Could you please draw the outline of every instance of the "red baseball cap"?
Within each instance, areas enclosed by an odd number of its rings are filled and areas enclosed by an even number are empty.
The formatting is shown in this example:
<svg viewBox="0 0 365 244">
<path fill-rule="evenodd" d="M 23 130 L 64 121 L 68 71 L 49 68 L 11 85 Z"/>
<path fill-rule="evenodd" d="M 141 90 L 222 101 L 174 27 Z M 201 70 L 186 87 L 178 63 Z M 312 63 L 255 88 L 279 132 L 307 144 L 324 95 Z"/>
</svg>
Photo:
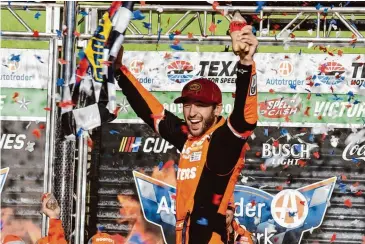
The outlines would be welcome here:
<svg viewBox="0 0 365 244">
<path fill-rule="evenodd" d="M 181 97 L 178 98 L 174 100 L 174 103 L 184 103 L 188 101 L 197 101 L 209 104 L 218 104 L 222 103 L 222 94 L 220 88 L 213 82 L 208 79 L 204 78 L 199 78 L 191 81 L 186 84 L 183 89 Z"/>
</svg>

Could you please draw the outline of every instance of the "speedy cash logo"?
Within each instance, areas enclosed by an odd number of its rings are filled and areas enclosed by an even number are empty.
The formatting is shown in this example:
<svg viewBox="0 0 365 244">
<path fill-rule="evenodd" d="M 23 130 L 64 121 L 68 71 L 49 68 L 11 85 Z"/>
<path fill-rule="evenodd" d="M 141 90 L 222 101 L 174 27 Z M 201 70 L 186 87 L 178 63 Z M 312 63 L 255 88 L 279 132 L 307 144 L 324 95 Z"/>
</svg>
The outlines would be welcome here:
<svg viewBox="0 0 365 244">
<path fill-rule="evenodd" d="M 346 71 L 344 67 L 341 63 L 333 61 L 328 61 L 330 62 L 325 62 L 319 65 L 318 69 L 320 73 L 318 76 L 318 80 L 323 83 L 329 85 L 336 85 L 344 81 L 345 77 L 343 75 Z"/>
<path fill-rule="evenodd" d="M 365 88 L 365 70 L 364 63 L 360 63 L 354 62 L 353 61 L 352 66 L 353 67 L 351 79 L 349 83 L 350 86 L 358 88 L 363 89 Z"/>
<path fill-rule="evenodd" d="M 189 81 L 193 78 L 194 74 L 193 73 L 193 66 L 190 62 L 182 60 L 178 60 L 171 62 L 166 66 L 167 76 L 171 81 L 178 83 L 185 83 Z"/>
<path fill-rule="evenodd" d="M 237 222 L 254 235 L 260 244 L 288 243 L 295 244 L 300 244 L 304 233 L 319 227 L 322 223 L 334 188 L 336 183 L 337 177 L 333 177 L 328 179 L 308 185 L 298 189 L 290 189 L 281 191 L 277 194 L 273 195 L 260 189 L 236 184 L 234 192 L 234 200 L 236 207 L 234 215 Z M 174 243 L 176 221 L 175 214 L 176 191 L 175 187 L 138 172 L 133 171 L 134 178 L 143 213 L 146 220 L 160 227 L 165 243 L 170 244 Z"/>
<path fill-rule="evenodd" d="M 302 104 L 297 102 L 299 101 L 294 98 L 278 98 L 276 99 L 268 100 L 259 103 L 259 111 L 262 116 L 269 118 L 282 118 L 296 114 L 300 109 Z"/>
</svg>

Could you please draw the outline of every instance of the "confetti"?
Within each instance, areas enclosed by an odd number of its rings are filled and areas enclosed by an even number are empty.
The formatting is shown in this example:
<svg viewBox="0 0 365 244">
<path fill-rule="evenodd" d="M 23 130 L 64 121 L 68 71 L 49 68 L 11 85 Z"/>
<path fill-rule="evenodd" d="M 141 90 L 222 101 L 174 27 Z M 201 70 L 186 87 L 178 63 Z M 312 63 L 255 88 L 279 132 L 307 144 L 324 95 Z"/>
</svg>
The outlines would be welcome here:
<svg viewBox="0 0 365 244">
<path fill-rule="evenodd" d="M 137 11 L 133 11 L 133 16 L 132 20 L 143 20 L 145 17 L 141 12 L 140 10 L 135 10 Z"/>
<path fill-rule="evenodd" d="M 261 11 L 263 6 L 267 3 L 264 1 L 256 1 L 257 7 L 255 11 L 257 13 Z"/>
<path fill-rule="evenodd" d="M 41 136 L 41 133 L 39 129 L 34 129 L 32 132 L 32 133 L 38 140 Z"/>
<path fill-rule="evenodd" d="M 84 17 L 88 15 L 89 14 L 85 11 L 83 10 L 78 13 L 80 14 Z"/>
<path fill-rule="evenodd" d="M 80 37 L 80 33 L 76 31 L 74 31 L 74 36 L 76 37 Z"/>
<path fill-rule="evenodd" d="M 60 30 L 56 30 L 57 37 L 60 38 L 62 37 L 62 32 Z"/>
<path fill-rule="evenodd" d="M 44 63 L 44 62 L 41 57 L 41 56 L 35 54 L 34 56 L 40 63 Z"/>
<path fill-rule="evenodd" d="M 273 143 L 274 148 L 275 147 L 279 147 L 279 141 L 278 140 L 274 140 Z"/>
<path fill-rule="evenodd" d="M 64 79 L 62 78 L 58 78 L 57 81 L 57 86 L 63 86 L 64 84 Z"/>
<path fill-rule="evenodd" d="M 290 84 L 290 88 L 294 90 L 296 90 L 296 86 L 297 87 L 295 83 L 291 83 L 293 84 Z"/>
<path fill-rule="evenodd" d="M 169 40 L 173 40 L 175 36 L 175 34 L 174 33 L 170 33 L 169 36 Z"/>
<path fill-rule="evenodd" d="M 19 93 L 18 92 L 14 92 L 12 98 L 12 99 L 15 103 L 17 99 L 19 95 Z"/>
<path fill-rule="evenodd" d="M 193 38 L 193 33 L 189 32 L 188 33 L 188 38 L 191 39 Z"/>
<path fill-rule="evenodd" d="M 321 10 L 319 9 L 323 6 L 319 3 L 314 7 L 318 10 Z"/>
<path fill-rule="evenodd" d="M 305 161 L 301 159 L 299 160 L 298 161 L 298 165 L 303 168 L 304 167 L 306 166 L 306 161 Z"/>
<path fill-rule="evenodd" d="M 164 58 L 164 59 L 168 59 L 172 58 L 172 54 L 169 53 L 165 53 Z"/>
<path fill-rule="evenodd" d="M 217 24 L 220 24 L 222 21 L 223 20 L 217 20 Z"/>
<path fill-rule="evenodd" d="M 41 124 L 39 125 L 39 129 L 41 129 L 41 130 L 45 129 L 46 125 L 45 127 L 45 124 Z"/>
<path fill-rule="evenodd" d="M 143 22 L 143 24 L 144 28 L 149 29 L 151 29 L 151 24 L 146 22 Z"/>
<path fill-rule="evenodd" d="M 197 224 L 205 226 L 208 226 L 208 220 L 205 218 L 201 217 L 200 219 L 196 221 Z"/>
<path fill-rule="evenodd" d="M 215 33 L 217 26 L 212 22 L 209 27 L 208 30 L 213 33 Z"/>
<path fill-rule="evenodd" d="M 313 155 L 317 160 L 318 158 L 319 160 L 320 156 L 319 152 L 314 152 Z"/>
<path fill-rule="evenodd" d="M 42 15 L 41 14 L 39 11 L 35 13 L 34 18 L 38 20 L 40 19 L 38 18 Z"/>
<path fill-rule="evenodd" d="M 213 194 L 212 203 L 215 205 L 220 205 L 221 201 L 222 201 L 223 195 L 215 194 Z"/>
<path fill-rule="evenodd" d="M 212 5 L 213 10 L 217 11 L 217 7 L 219 6 L 219 3 L 215 1 L 214 1 Z"/>
<path fill-rule="evenodd" d="M 188 134 L 189 130 L 188 132 L 188 127 L 186 125 L 182 125 L 180 128 L 181 130 L 184 134 Z"/>
<path fill-rule="evenodd" d="M 93 142 L 91 138 L 89 137 L 88 136 L 87 143 L 88 147 L 93 148 Z"/>
<path fill-rule="evenodd" d="M 28 141 L 27 143 L 27 147 L 26 145 L 25 150 L 29 152 L 33 152 L 34 151 L 34 147 L 35 143 L 33 142 Z"/>
<path fill-rule="evenodd" d="M 181 42 L 180 41 L 179 39 L 175 39 L 173 43 L 173 45 L 177 45 Z"/>
<path fill-rule="evenodd" d="M 172 49 L 180 51 L 181 50 L 186 50 L 180 45 L 170 45 L 170 49 L 171 47 Z"/>
<path fill-rule="evenodd" d="M 283 186 L 276 186 L 276 190 L 281 191 L 283 190 Z"/>
<path fill-rule="evenodd" d="M 111 135 L 120 134 L 118 131 L 114 130 L 110 130 L 109 132 Z"/>
<path fill-rule="evenodd" d="M 81 59 L 83 59 L 85 56 L 85 54 L 83 50 L 80 50 L 78 53 L 78 57 Z"/>
<path fill-rule="evenodd" d="M 67 61 L 61 58 L 58 59 L 59 64 L 63 65 L 68 63 L 67 62 Z"/>
<path fill-rule="evenodd" d="M 31 36 L 35 37 L 39 37 L 39 32 L 37 30 L 33 30 L 33 35 Z"/>
<path fill-rule="evenodd" d="M 267 136 L 268 136 L 268 129 L 266 127 L 264 130 L 264 135 Z"/>
<path fill-rule="evenodd" d="M 311 107 L 307 107 L 304 113 L 304 115 L 309 116 L 309 111 Z"/>
<path fill-rule="evenodd" d="M 266 171 L 266 167 L 265 164 L 260 164 L 260 167 L 261 171 Z"/>
<path fill-rule="evenodd" d="M 161 170 L 163 166 L 163 162 L 161 160 L 158 165 L 159 172 Z"/>
<path fill-rule="evenodd" d="M 163 166 L 163 167 L 161 168 L 166 169 L 173 167 L 175 163 L 174 160 L 168 160 Z"/>
<path fill-rule="evenodd" d="M 344 205 L 349 208 L 353 207 L 352 206 L 352 203 L 350 199 L 346 199 L 344 202 Z"/>
</svg>

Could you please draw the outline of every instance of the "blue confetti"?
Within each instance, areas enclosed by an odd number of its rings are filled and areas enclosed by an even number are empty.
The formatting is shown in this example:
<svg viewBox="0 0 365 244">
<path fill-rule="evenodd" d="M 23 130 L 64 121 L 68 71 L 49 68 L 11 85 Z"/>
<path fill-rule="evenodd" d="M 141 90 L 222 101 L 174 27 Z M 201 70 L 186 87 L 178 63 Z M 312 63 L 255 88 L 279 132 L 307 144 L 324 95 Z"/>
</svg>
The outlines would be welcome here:
<svg viewBox="0 0 365 244">
<path fill-rule="evenodd" d="M 354 95 L 355 94 L 351 91 L 350 91 L 346 94 L 349 96 L 353 97 Z"/>
<path fill-rule="evenodd" d="M 337 25 L 337 21 L 334 19 L 330 21 L 330 25 Z"/>
<path fill-rule="evenodd" d="M 120 134 L 118 131 L 114 130 L 110 130 L 109 132 L 111 135 Z"/>
<path fill-rule="evenodd" d="M 264 135 L 267 136 L 268 136 L 268 129 L 266 127 L 264 130 Z"/>
<path fill-rule="evenodd" d="M 355 104 L 355 105 L 360 103 L 360 101 L 359 100 L 355 100 L 353 104 Z"/>
<path fill-rule="evenodd" d="M 257 7 L 255 11 L 256 13 L 262 10 L 262 7 L 267 3 L 264 1 L 256 1 L 256 3 Z"/>
<path fill-rule="evenodd" d="M 335 155 L 335 150 L 333 149 L 330 153 L 330 155 Z"/>
<path fill-rule="evenodd" d="M 343 183 L 339 183 L 339 188 L 341 193 L 346 193 L 346 191 L 347 185 Z"/>
<path fill-rule="evenodd" d="M 11 1 L 8 1 L 8 7 L 11 7 Z"/>
<path fill-rule="evenodd" d="M 164 164 L 163 164 L 162 160 L 160 163 L 159 161 L 158 167 L 160 171 L 162 169 Z"/>
<path fill-rule="evenodd" d="M 78 53 L 78 57 L 81 59 L 83 59 L 85 56 L 85 54 L 83 50 L 80 50 Z"/>
<path fill-rule="evenodd" d="M 288 134 L 288 130 L 286 129 L 281 129 L 280 134 L 285 136 L 286 135 Z"/>
<path fill-rule="evenodd" d="M 289 217 L 295 217 L 296 213 L 297 212 L 289 212 Z"/>
<path fill-rule="evenodd" d="M 300 153 L 302 150 L 302 145 L 298 144 L 295 144 L 294 146 L 294 150 L 298 153 Z"/>
<path fill-rule="evenodd" d="M 331 98 L 335 101 L 343 100 L 343 99 L 339 97 L 335 94 L 332 95 L 335 97 Z"/>
<path fill-rule="evenodd" d="M 34 55 L 39 62 L 44 63 L 44 62 L 41 58 L 41 57 L 35 54 L 36 55 Z"/>
<path fill-rule="evenodd" d="M 151 24 L 146 22 L 143 22 L 144 28 L 149 29 L 151 28 Z"/>
<path fill-rule="evenodd" d="M 139 234 L 135 234 L 129 239 L 128 243 L 133 244 L 144 244 L 144 241 L 143 243 L 141 236 Z"/>
<path fill-rule="evenodd" d="M 178 167 L 175 163 L 174 166 L 175 171 L 178 171 Z"/>
<path fill-rule="evenodd" d="M 332 10 L 334 8 L 334 4 L 331 4 L 330 7 Z"/>
<path fill-rule="evenodd" d="M 252 28 L 252 33 L 255 34 L 256 34 L 257 31 L 255 27 L 253 25 Z"/>
<path fill-rule="evenodd" d="M 170 33 L 169 36 L 169 40 L 173 40 L 175 36 L 175 34 L 174 33 Z"/>
<path fill-rule="evenodd" d="M 205 226 L 208 226 L 208 220 L 205 218 L 201 217 L 200 219 L 196 221 L 197 224 Z"/>
<path fill-rule="evenodd" d="M 328 12 L 328 8 L 326 8 L 323 10 L 325 14 L 326 13 Z"/>
<path fill-rule="evenodd" d="M 18 55 L 11 54 L 10 61 L 20 62 L 20 54 Z"/>
<path fill-rule="evenodd" d="M 299 54 L 300 56 L 302 53 L 302 49 L 300 49 Z"/>
<path fill-rule="evenodd" d="M 62 32 L 60 30 L 56 30 L 57 36 L 59 38 L 63 37 L 62 36 Z"/>
<path fill-rule="evenodd" d="M 78 138 L 82 135 L 83 131 L 83 130 L 84 129 L 80 128 L 77 133 L 76 136 Z"/>
<path fill-rule="evenodd" d="M 181 50 L 186 50 L 180 45 L 170 45 L 170 49 L 171 47 L 172 49 L 180 51 Z"/>
<path fill-rule="evenodd" d="M 161 27 L 160 30 L 158 32 L 157 42 L 161 41 L 160 40 L 162 29 Z"/>
<path fill-rule="evenodd" d="M 314 136 L 315 135 L 311 134 L 309 135 L 309 139 L 307 139 L 311 142 L 314 142 Z"/>
<path fill-rule="evenodd" d="M 217 24 L 220 24 L 222 21 L 223 20 L 217 20 Z"/>
<path fill-rule="evenodd" d="M 135 10 L 137 11 L 133 11 L 133 16 L 132 20 L 143 20 L 145 17 L 141 12 L 140 10 Z"/>
<path fill-rule="evenodd" d="M 319 9 L 323 6 L 319 3 L 314 7 L 318 10 L 321 10 Z"/>
<path fill-rule="evenodd" d="M 39 18 L 41 15 L 40 11 L 39 13 L 38 11 L 36 14 L 35 12 L 34 18 L 38 20 L 39 20 Z"/>
<path fill-rule="evenodd" d="M 322 85 L 319 83 L 315 83 L 314 86 L 317 87 Z"/>
<path fill-rule="evenodd" d="M 58 78 L 57 82 L 57 86 L 63 86 L 64 84 L 64 79 L 62 78 Z"/>
<path fill-rule="evenodd" d="M 354 157 L 352 159 L 353 164 L 354 163 L 359 163 L 359 159 L 358 159 Z"/>
<path fill-rule="evenodd" d="M 89 14 L 85 11 L 83 10 L 78 13 L 80 14 L 84 17 L 88 15 Z"/>
<path fill-rule="evenodd" d="M 26 11 L 28 11 L 28 6 L 23 6 L 23 10 Z"/>
<path fill-rule="evenodd" d="M 290 88 L 294 90 L 296 90 L 296 86 L 297 87 L 295 83 L 291 83 L 293 84 L 290 84 Z"/>
<path fill-rule="evenodd" d="M 3 229 L 3 222 L 4 221 L 0 220 L 0 231 L 4 230 Z"/>
<path fill-rule="evenodd" d="M 357 26 L 353 23 L 350 24 L 357 30 Z"/>
<path fill-rule="evenodd" d="M 311 90 L 307 89 L 304 89 L 308 92 L 311 93 Z"/>
<path fill-rule="evenodd" d="M 321 96 L 319 97 L 323 96 L 319 93 L 316 93 L 316 96 Z"/>
<path fill-rule="evenodd" d="M 350 1 L 347 1 L 344 6 L 345 7 L 347 7 L 350 3 Z"/>
</svg>

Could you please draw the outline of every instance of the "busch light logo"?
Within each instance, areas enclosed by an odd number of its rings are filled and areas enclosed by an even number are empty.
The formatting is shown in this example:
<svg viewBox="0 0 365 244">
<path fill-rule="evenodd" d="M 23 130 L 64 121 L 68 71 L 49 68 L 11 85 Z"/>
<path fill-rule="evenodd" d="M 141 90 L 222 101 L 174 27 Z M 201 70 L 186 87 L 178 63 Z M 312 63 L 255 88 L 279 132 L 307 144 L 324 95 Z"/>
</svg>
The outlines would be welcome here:
<svg viewBox="0 0 365 244">
<path fill-rule="evenodd" d="M 342 156 L 345 161 L 351 161 L 355 163 L 359 163 L 361 159 L 362 160 L 365 161 L 365 142 L 364 144 L 365 138 L 365 129 L 358 131 L 349 135 L 345 141 L 345 145 L 346 143 L 347 145 L 344 150 Z"/>
<path fill-rule="evenodd" d="M 183 83 L 187 82 L 191 80 L 193 76 L 193 67 L 190 62 L 185 61 L 181 60 L 177 60 L 168 64 L 166 68 L 167 74 L 168 79 L 177 83 Z"/>
<path fill-rule="evenodd" d="M 298 165 L 298 161 L 301 159 L 310 159 L 310 149 L 311 149 L 308 145 L 304 144 L 281 144 L 275 145 L 277 146 L 267 143 L 263 143 L 262 156 L 265 159 L 270 158 L 271 164 L 275 165 Z M 293 159 L 289 159 L 290 156 Z"/>
<path fill-rule="evenodd" d="M 325 62 L 319 66 L 320 75 L 318 75 L 318 80 L 323 83 L 329 85 L 336 85 L 344 81 L 345 77 L 343 75 L 345 72 L 345 68 L 340 63 L 333 61 L 329 62 Z"/>
<path fill-rule="evenodd" d="M 239 185 L 235 186 L 234 196 L 236 208 L 235 215 L 237 222 L 249 231 L 254 234 L 258 244 L 297 244 L 301 243 L 302 237 L 304 232 L 311 231 L 321 225 L 336 182 L 337 177 L 333 177 L 295 190 L 283 190 L 274 196 L 260 189 Z M 175 192 L 175 188 L 162 182 L 135 171 L 133 173 L 144 216 L 146 220 L 160 227 L 166 244 L 170 244 L 175 243 Z"/>
</svg>

